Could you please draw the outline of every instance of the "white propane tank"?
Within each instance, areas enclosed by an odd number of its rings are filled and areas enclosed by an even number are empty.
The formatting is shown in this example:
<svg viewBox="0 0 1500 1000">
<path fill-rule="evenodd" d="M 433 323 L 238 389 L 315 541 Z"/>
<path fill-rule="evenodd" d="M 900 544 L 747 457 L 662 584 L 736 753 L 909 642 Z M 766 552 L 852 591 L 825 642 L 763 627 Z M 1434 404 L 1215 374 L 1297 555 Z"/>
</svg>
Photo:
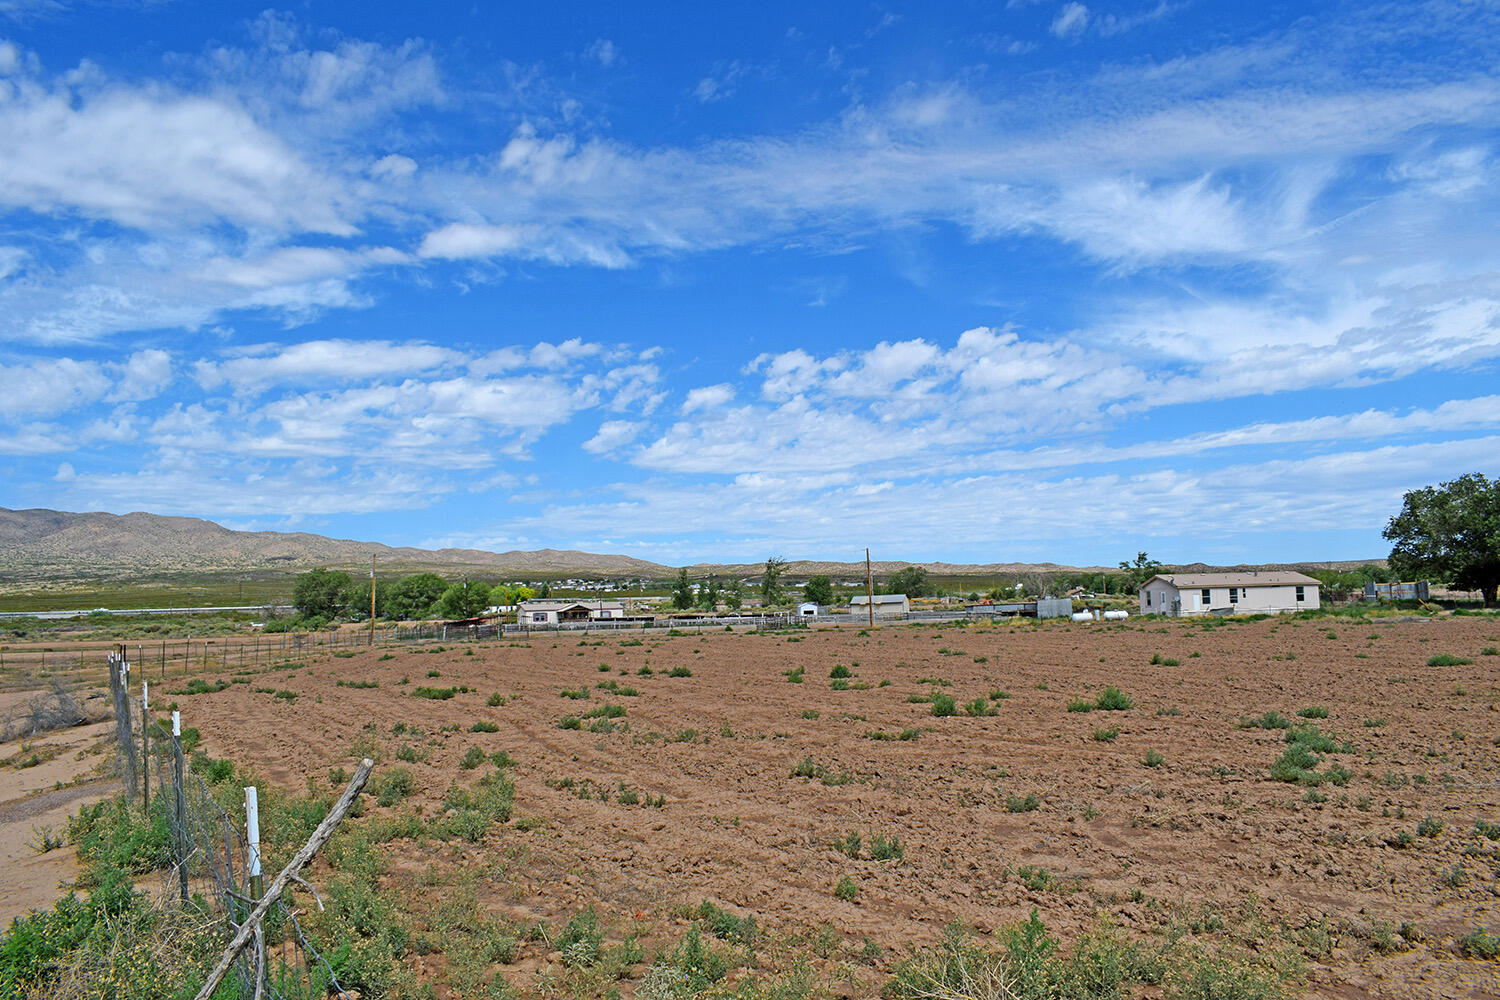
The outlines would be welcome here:
<svg viewBox="0 0 1500 1000">
<path fill-rule="evenodd" d="M 1128 618 L 1128 612 L 1121 610 L 1113 610 L 1104 612 L 1104 620 L 1122 620 Z"/>
<path fill-rule="evenodd" d="M 1087 622 L 1093 620 L 1093 616 L 1090 612 L 1084 611 L 1076 612 L 1071 615 L 1071 619 L 1075 622 Z"/>
</svg>

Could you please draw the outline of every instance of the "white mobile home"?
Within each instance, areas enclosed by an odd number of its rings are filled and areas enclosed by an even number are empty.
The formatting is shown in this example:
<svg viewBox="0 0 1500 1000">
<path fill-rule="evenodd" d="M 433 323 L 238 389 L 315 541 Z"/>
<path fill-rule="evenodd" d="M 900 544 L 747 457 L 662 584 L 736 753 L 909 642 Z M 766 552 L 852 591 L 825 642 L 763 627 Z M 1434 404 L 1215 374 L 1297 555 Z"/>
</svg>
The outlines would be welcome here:
<svg viewBox="0 0 1500 1000">
<path fill-rule="evenodd" d="M 1159 574 L 1142 584 L 1139 594 L 1140 613 L 1176 616 L 1282 613 L 1320 608 L 1318 580 L 1300 573 L 1283 571 L 1251 571 L 1231 573 Z"/>
<path fill-rule="evenodd" d="M 579 601 L 541 599 L 522 602 L 518 608 L 518 623 L 536 625 L 555 625 L 565 622 L 617 619 L 624 617 L 623 603 L 617 602 L 593 600 Z"/>
<path fill-rule="evenodd" d="M 909 598 L 903 594 L 875 594 L 874 599 L 874 613 L 875 617 L 907 614 L 910 610 Z M 857 616 L 868 616 L 870 601 L 869 595 L 857 595 L 850 600 L 850 613 Z"/>
</svg>

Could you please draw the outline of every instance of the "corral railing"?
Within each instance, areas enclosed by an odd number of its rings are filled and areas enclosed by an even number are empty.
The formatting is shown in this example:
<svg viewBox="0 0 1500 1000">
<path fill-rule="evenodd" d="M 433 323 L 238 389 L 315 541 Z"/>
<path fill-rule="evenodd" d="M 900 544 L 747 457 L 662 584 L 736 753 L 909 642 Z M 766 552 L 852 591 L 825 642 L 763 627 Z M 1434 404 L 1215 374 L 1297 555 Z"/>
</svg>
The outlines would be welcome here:
<svg viewBox="0 0 1500 1000">
<path fill-rule="evenodd" d="M 188 765 L 175 712 L 171 729 L 151 719 L 146 705 L 134 713 L 131 664 L 122 646 L 108 656 L 111 693 L 116 710 L 115 733 L 125 795 L 142 802 L 149 813 L 164 816 L 169 827 L 171 863 L 164 871 L 163 895 L 176 897 L 181 905 L 205 906 L 225 920 L 230 934 L 237 931 L 256 903 L 262 889 L 258 842 L 251 841 L 246 826 L 248 817 L 226 810 L 207 782 Z M 278 898 L 260 925 L 255 945 L 240 954 L 231 972 L 243 997 L 267 996 L 276 1000 L 315 1000 L 344 995 L 332 967 L 308 940 L 293 910 Z M 255 801 L 254 789 L 246 789 L 247 808 Z"/>
</svg>

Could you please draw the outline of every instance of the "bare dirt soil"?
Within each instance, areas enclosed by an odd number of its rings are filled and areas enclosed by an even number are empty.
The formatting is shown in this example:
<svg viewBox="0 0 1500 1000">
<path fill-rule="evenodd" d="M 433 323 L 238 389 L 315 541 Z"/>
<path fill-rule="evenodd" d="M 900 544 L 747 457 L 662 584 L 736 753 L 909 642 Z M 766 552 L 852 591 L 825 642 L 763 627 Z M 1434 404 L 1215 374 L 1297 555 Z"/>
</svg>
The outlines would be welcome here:
<svg viewBox="0 0 1500 1000">
<path fill-rule="evenodd" d="M 470 746 L 515 758 L 516 818 L 475 846 L 392 841 L 390 887 L 415 900 L 441 881 L 434 871 L 470 868 L 504 873 L 480 883 L 478 905 L 516 919 L 556 922 L 591 904 L 608 920 L 665 920 L 705 898 L 789 932 L 828 924 L 857 944 L 867 936 L 885 952 L 846 983 L 849 995 L 866 995 L 887 963 L 957 919 L 981 931 L 1022 919 L 1033 909 L 1065 942 L 1105 919 L 1151 941 L 1176 931 L 1246 928 L 1245 940 L 1295 946 L 1308 956 L 1307 993 L 1331 996 L 1453 997 L 1500 994 L 1498 965 L 1462 957 L 1457 939 L 1481 926 L 1500 932 L 1496 842 L 1500 821 L 1500 656 L 1482 654 L 1500 642 L 1500 621 L 1479 617 L 1385 623 L 1353 620 L 1000 624 L 817 629 L 781 633 L 551 636 L 428 652 L 387 648 L 318 658 L 207 694 L 174 698 L 207 749 L 292 790 L 329 785 L 329 771 L 373 751 L 385 768 L 405 759 L 417 786 L 404 808 L 438 811 L 446 788 L 473 776 L 458 764 Z M 1286 730 L 1243 726 L 1271 710 L 1335 736 L 1344 751 L 1318 755 L 1349 775 L 1314 787 L 1272 779 L 1268 771 L 1286 748 Z M 1111 685 L 1133 700 L 1126 711 L 1073 711 Z M 900 838 L 903 856 L 881 862 L 871 856 L 872 836 Z M 626 708 L 612 732 L 585 714 L 609 703 Z M 959 714 L 940 718 L 924 698 L 936 691 L 955 698 Z M 447 701 L 414 696 L 420 686 L 470 688 Z M 1445 668 L 1426 665 L 1438 653 L 1471 661 Z M 852 830 L 861 838 L 856 858 L 838 848 Z M 846 875 L 858 889 L 852 902 L 834 893 Z M 545 955 L 522 951 L 522 969 L 539 967 Z M 996 714 L 964 714 L 973 698 Z M 582 717 L 580 729 L 559 728 L 568 715 Z M 835 665 L 852 674 L 835 690 Z"/>
</svg>

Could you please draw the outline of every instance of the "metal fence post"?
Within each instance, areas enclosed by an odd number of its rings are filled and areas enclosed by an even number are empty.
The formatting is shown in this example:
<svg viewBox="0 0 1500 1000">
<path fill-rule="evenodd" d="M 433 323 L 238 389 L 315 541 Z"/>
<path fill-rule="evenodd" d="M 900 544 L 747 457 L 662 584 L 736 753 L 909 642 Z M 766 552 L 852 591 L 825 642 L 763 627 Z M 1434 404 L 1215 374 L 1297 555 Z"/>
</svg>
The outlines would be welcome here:
<svg viewBox="0 0 1500 1000">
<path fill-rule="evenodd" d="M 183 905 L 188 903 L 188 892 L 186 830 L 185 764 L 181 741 L 180 712 L 175 709 L 172 714 L 174 801 L 177 855 L 180 895 Z"/>
</svg>

